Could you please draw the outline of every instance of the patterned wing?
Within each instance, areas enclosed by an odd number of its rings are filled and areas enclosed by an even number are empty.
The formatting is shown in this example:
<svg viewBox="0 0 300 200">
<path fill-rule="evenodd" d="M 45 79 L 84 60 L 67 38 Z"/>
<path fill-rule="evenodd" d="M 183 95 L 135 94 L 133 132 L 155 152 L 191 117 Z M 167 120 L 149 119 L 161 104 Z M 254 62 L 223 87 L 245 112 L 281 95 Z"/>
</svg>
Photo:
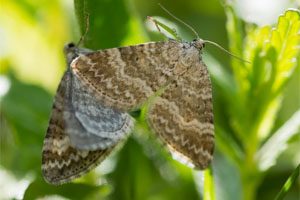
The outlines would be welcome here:
<svg viewBox="0 0 300 200">
<path fill-rule="evenodd" d="M 90 170 L 97 166 L 107 155 L 111 153 L 115 145 L 114 145 L 109 148 L 101 150 L 90 151 L 86 150 L 79 150 L 73 147 L 71 144 L 70 138 L 68 134 L 66 134 L 66 125 L 71 122 L 74 126 L 83 128 L 78 121 L 66 121 L 63 116 L 65 111 L 70 104 L 69 99 L 66 95 L 68 94 L 68 89 L 70 82 L 70 74 L 67 72 L 64 76 L 61 82 L 56 95 L 50 120 L 46 135 L 44 142 L 42 154 L 42 172 L 44 177 L 47 182 L 54 184 L 59 184 L 67 182 L 86 173 Z"/>
<path fill-rule="evenodd" d="M 212 157 L 214 146 L 214 130 L 212 104 L 212 88 L 206 66 L 201 60 L 197 59 L 192 67 L 164 90 L 161 96 L 156 98 L 149 107 L 147 118 L 148 123 L 153 130 L 164 143 L 172 154 L 174 158 L 188 165 L 201 169 L 206 168 L 212 159 Z"/>
<path fill-rule="evenodd" d="M 70 89 L 71 93 L 71 100 L 68 102 L 72 102 L 70 106 L 68 106 L 72 108 L 66 112 L 68 118 L 72 117 L 80 123 L 86 131 L 79 131 L 78 127 L 74 127 L 72 123 L 67 123 L 71 125 L 67 127 L 67 132 L 70 136 L 72 140 L 73 135 L 85 137 L 90 137 L 91 141 L 97 142 L 97 137 L 106 138 L 116 142 L 124 137 L 132 131 L 134 125 L 133 120 L 129 114 L 120 112 L 116 110 L 102 105 L 95 101 L 95 97 L 90 93 L 89 89 L 83 86 L 80 81 L 76 77 L 72 75 L 71 80 L 72 84 Z M 108 147 L 106 145 L 104 148 Z M 101 149 L 104 147 L 100 147 Z"/>
<path fill-rule="evenodd" d="M 123 111 L 133 110 L 140 107 L 147 99 L 177 76 L 184 72 L 190 66 L 189 58 L 199 54 L 199 51 L 189 43 L 181 43 L 171 40 L 166 42 L 149 43 L 126 47 L 109 49 L 82 54 L 72 61 L 71 67 L 79 80 L 92 89 L 96 97 L 101 100 L 104 105 L 116 108 Z"/>
</svg>

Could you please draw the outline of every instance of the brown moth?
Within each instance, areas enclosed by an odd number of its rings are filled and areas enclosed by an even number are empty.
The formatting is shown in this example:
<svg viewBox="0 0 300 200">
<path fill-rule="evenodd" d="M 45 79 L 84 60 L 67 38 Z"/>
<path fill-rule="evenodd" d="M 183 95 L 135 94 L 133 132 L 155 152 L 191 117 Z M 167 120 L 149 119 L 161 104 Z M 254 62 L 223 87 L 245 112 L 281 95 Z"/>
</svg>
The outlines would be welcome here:
<svg viewBox="0 0 300 200">
<path fill-rule="evenodd" d="M 125 112 L 140 108 L 150 99 L 151 100 L 147 115 L 147 121 L 150 127 L 165 144 L 172 154 L 179 160 L 199 169 L 204 169 L 211 163 L 214 146 L 214 131 L 212 101 L 212 88 L 207 68 L 203 62 L 201 56 L 201 51 L 204 45 L 204 41 L 199 38 L 191 42 L 181 42 L 173 40 L 162 42 L 154 42 L 125 47 L 101 50 L 78 55 L 70 64 L 73 73 L 83 84 L 91 90 L 95 96 L 103 105 Z"/>
</svg>

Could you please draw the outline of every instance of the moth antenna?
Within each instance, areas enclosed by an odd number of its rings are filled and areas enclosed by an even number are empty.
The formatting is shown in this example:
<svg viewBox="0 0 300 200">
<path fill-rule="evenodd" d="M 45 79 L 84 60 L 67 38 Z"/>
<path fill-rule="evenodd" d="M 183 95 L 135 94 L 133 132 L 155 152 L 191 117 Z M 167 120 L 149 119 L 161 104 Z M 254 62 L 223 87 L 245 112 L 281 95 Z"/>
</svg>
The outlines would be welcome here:
<svg viewBox="0 0 300 200">
<path fill-rule="evenodd" d="M 89 13 L 85 13 L 86 17 L 85 30 L 84 34 L 82 35 L 81 36 L 76 46 L 78 47 L 84 40 L 89 30 L 89 20 L 90 14 Z"/>
<path fill-rule="evenodd" d="M 172 13 L 159 3 L 158 5 L 168 14 L 176 20 L 188 28 L 193 32 L 197 39 L 199 39 L 200 38 L 198 34 L 193 27 L 188 24 L 174 15 Z M 250 63 L 248 64 L 252 63 L 239 57 L 233 54 L 224 48 L 220 45 L 214 42 L 207 40 L 203 40 L 204 43 L 208 43 L 213 45 L 227 53 L 231 56 L 243 62 Z M 160 31 L 159 27 L 158 30 Z M 158 28 L 157 24 L 156 25 Z"/>
<path fill-rule="evenodd" d="M 193 34 L 197 37 L 195 38 L 200 38 L 198 34 L 193 27 L 188 24 L 182 20 L 178 18 L 169 11 L 163 6 L 159 3 L 158 5 L 168 14 L 176 20 L 185 26 L 193 32 Z"/>
<path fill-rule="evenodd" d="M 225 49 L 225 48 L 218 44 L 214 42 L 207 40 L 203 40 L 204 43 L 212 44 L 213 45 L 227 53 L 231 56 L 235 58 L 236 59 L 241 60 L 239 61 L 245 62 L 250 64 L 252 63 L 239 57 L 233 54 L 229 51 Z"/>
</svg>

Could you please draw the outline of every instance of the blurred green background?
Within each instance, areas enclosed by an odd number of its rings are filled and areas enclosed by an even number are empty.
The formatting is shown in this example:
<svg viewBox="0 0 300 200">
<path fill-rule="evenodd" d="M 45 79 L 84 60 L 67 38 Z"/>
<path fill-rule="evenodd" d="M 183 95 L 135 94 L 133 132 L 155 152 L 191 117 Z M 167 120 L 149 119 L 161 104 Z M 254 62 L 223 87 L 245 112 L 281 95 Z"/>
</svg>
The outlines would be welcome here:
<svg viewBox="0 0 300 200">
<path fill-rule="evenodd" d="M 9 0 L 0 3 L 0 128 L 0 199 L 129 199 L 146 200 L 216 199 L 220 200 L 245 199 L 274 199 L 287 179 L 300 163 L 300 66 L 299 61 L 300 33 L 300 17 L 298 11 L 284 12 L 287 7 L 299 8 L 299 1 L 267 1 L 259 4 L 257 0 L 224 1 L 214 0 L 209 1 L 179 0 L 77 0 L 71 1 L 47 0 Z M 41 176 L 41 149 L 51 110 L 53 97 L 66 66 L 62 50 L 64 45 L 71 41 L 77 42 L 86 29 L 86 12 L 90 15 L 89 31 L 85 37 L 84 46 L 93 49 L 99 49 L 144 43 L 148 41 L 165 40 L 146 19 L 147 16 L 161 16 L 165 23 L 177 29 L 180 36 L 188 41 L 194 38 L 191 32 L 168 16 L 157 4 L 162 4 L 176 16 L 191 25 L 201 37 L 218 43 L 236 55 L 251 62 L 251 64 L 243 63 L 214 47 L 206 45 L 203 58 L 209 69 L 213 84 L 216 146 L 212 168 L 213 187 L 206 182 L 202 172 L 192 170 L 174 160 L 142 126 L 137 126 L 132 136 L 122 148 L 89 174 L 71 183 L 60 186 L 51 186 L 44 182 Z M 285 199 L 300 199 L 300 183 L 299 176 L 295 176 L 296 180 L 287 193 Z M 278 22 L 278 15 L 284 14 Z"/>
</svg>

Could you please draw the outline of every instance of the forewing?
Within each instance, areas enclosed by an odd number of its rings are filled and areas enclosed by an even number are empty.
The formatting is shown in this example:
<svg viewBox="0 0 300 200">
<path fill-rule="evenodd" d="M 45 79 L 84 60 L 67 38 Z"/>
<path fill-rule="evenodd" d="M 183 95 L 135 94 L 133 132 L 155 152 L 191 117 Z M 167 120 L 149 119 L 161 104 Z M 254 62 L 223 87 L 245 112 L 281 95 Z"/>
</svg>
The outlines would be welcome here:
<svg viewBox="0 0 300 200">
<path fill-rule="evenodd" d="M 159 42 L 142 44 L 134 46 L 115 48 L 83 54 L 76 58 L 71 64 L 71 68 L 81 82 L 84 84 L 94 92 L 94 96 L 101 100 L 104 105 L 124 111 L 130 111 L 138 108 L 151 96 L 183 70 L 177 60 L 185 54 L 183 44 L 172 40 L 166 42 Z"/>
<path fill-rule="evenodd" d="M 149 125 L 158 136 L 165 144 L 175 159 L 197 168 L 202 169 L 206 168 L 212 159 L 214 144 L 214 128 L 213 121 L 212 98 L 212 90 L 208 72 L 206 67 L 203 62 L 196 59 L 193 66 L 188 71 L 167 87 L 160 97 L 157 97 L 150 106 L 147 117 Z"/>
<path fill-rule="evenodd" d="M 59 184 L 67 182 L 86 173 L 90 170 L 97 166 L 112 150 L 114 146 L 103 150 L 89 151 L 75 149 L 71 145 L 69 136 L 65 132 L 67 121 L 65 121 L 63 117 L 63 113 L 65 109 L 68 104 L 68 98 L 66 97 L 68 84 L 70 84 L 69 80 L 69 76 L 68 71 L 64 76 L 61 82 L 56 95 L 49 124 L 44 142 L 42 154 L 42 172 L 44 177 L 47 182 L 54 184 Z"/>
</svg>

